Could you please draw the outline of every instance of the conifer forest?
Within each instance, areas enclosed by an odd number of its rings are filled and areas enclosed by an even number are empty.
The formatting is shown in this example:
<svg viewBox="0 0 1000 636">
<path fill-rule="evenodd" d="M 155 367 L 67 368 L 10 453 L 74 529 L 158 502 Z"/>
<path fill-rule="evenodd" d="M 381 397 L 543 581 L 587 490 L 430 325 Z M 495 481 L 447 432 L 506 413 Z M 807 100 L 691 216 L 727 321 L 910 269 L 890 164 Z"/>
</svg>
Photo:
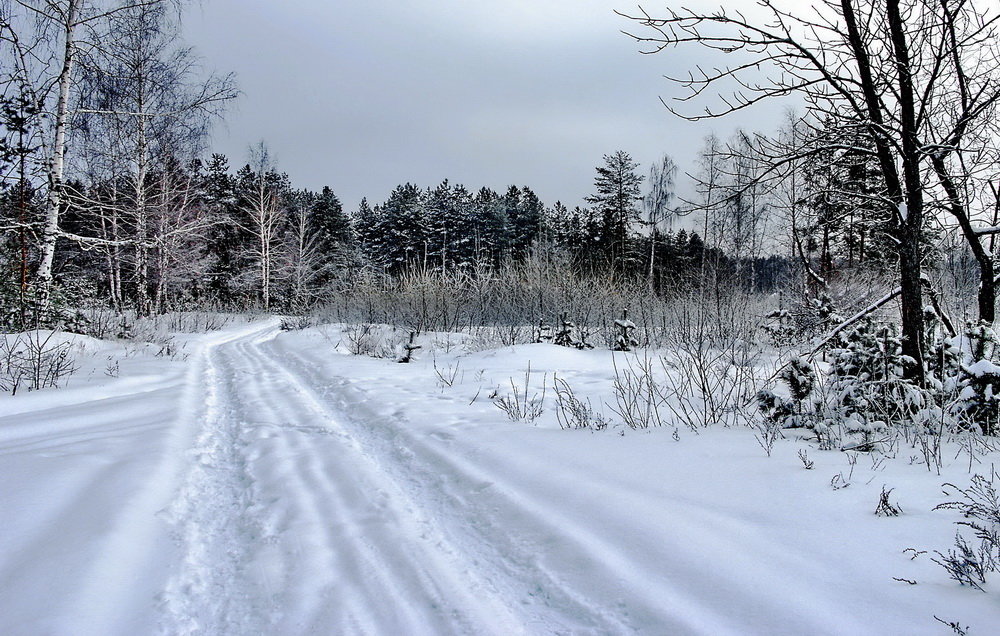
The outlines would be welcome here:
<svg viewBox="0 0 1000 636">
<path fill-rule="evenodd" d="M 0 0 L 0 520 L 0 632 L 12 634 L 485 634 L 771 634 L 990 634 L 1000 621 L 1000 344 L 996 324 L 1000 222 L 1000 9 L 995 0 L 830 0 L 628 5 L 609 1 L 479 4 L 416 2 L 400 8 L 317 2 L 240 4 L 206 41 L 238 42 L 256 12 L 315 22 L 323 55 L 350 57 L 347 41 L 378 32 L 390 43 L 348 60 L 362 74 L 435 45 L 434 20 L 467 43 L 422 91 L 462 89 L 431 104 L 504 110 L 503 92 L 527 94 L 531 113 L 552 108 L 526 78 L 504 86 L 500 68 L 525 57 L 556 74 L 596 85 L 554 124 L 500 125 L 479 137 L 457 123 L 445 142 L 495 159 L 490 177 L 469 184 L 467 161 L 431 150 L 414 158 L 401 137 L 381 161 L 369 161 L 356 140 L 323 148 L 354 163 L 353 177 L 315 161 L 307 176 L 277 133 L 236 128 L 267 99 L 188 43 L 189 25 L 218 0 Z M 678 133 L 650 152 L 650 134 L 635 136 L 624 104 L 646 97 L 614 92 L 621 113 L 601 120 L 613 132 L 573 176 L 586 190 L 553 186 L 557 165 L 522 180 L 533 155 L 576 160 L 593 131 L 576 123 L 603 104 L 598 70 L 540 47 L 586 47 L 594 33 L 607 33 L 655 88 L 657 117 Z M 366 91 L 334 97 L 382 116 L 401 111 L 415 131 L 437 129 L 422 119 L 412 81 L 400 77 L 377 104 Z M 267 112 L 287 130 L 306 125 L 319 140 L 335 125 L 294 112 Z M 306 101 L 337 73 L 307 75 L 306 63 L 286 70 Z M 477 96 L 465 57 L 487 64 L 503 91 Z M 574 134 L 564 150 L 520 133 L 564 126 Z M 511 164 L 484 140 L 506 136 L 522 149 Z M 379 124 L 356 131 L 375 143 L 397 129 Z M 224 135 L 252 140 L 239 152 L 219 149 Z M 359 174 L 398 177 L 395 187 L 377 188 Z M 260 47 L 297 49 L 284 33 Z M 360 14 L 378 29 L 349 26 Z M 425 182 L 430 164 L 447 178 Z"/>
</svg>

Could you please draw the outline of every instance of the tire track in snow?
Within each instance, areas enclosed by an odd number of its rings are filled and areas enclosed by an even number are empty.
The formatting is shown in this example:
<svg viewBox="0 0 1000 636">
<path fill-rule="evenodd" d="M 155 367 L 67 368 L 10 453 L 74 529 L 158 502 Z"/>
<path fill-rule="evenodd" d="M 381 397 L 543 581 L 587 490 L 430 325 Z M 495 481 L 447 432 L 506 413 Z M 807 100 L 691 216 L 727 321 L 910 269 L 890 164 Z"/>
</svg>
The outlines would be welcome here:
<svg viewBox="0 0 1000 636">
<path fill-rule="evenodd" d="M 429 519 L 337 423 L 337 414 L 324 407 L 298 379 L 257 347 L 267 334 L 250 335 L 214 351 L 203 382 L 208 392 L 205 422 L 186 483 L 170 511 L 186 553 L 164 596 L 164 631 L 175 633 L 290 633 L 306 631 L 357 633 L 519 633 L 523 626 L 436 529 Z"/>
<path fill-rule="evenodd" d="M 288 370 L 254 346 L 245 351 L 268 369 L 260 390 L 268 395 L 264 401 L 295 423 L 283 423 L 282 436 L 298 453 L 289 457 L 299 468 L 306 487 L 295 492 L 311 497 L 320 507 L 321 532 L 347 576 L 336 576 L 329 597 L 341 606 L 341 612 L 331 612 L 315 623 L 339 631 L 373 633 L 489 633 L 517 633 L 519 625 L 482 585 L 428 519 L 367 455 L 357 441 L 338 426 L 338 414 L 327 410 Z"/>
<path fill-rule="evenodd" d="M 516 609 L 521 626 L 529 632 L 560 633 L 628 633 L 634 630 L 616 616 L 616 612 L 599 609 L 607 599 L 594 598 L 579 594 L 556 573 L 545 568 L 540 561 L 540 546 L 515 536 L 530 525 L 544 525 L 548 536 L 565 534 L 567 527 L 560 526 L 559 519 L 530 499 L 509 495 L 500 509 L 495 506 L 497 499 L 490 499 L 490 506 L 477 507 L 474 495 L 503 481 L 493 476 L 488 476 L 459 458 L 447 456 L 405 431 L 405 416 L 398 414 L 396 423 L 370 413 L 367 418 L 358 416 L 365 412 L 363 401 L 354 401 L 333 389 L 333 395 L 320 394 L 309 376 L 300 370 L 311 366 L 296 351 L 283 350 L 271 355 L 295 381 L 301 391 L 307 394 L 322 413 L 351 412 L 353 416 L 344 420 L 345 427 L 372 463 L 406 489 L 408 499 L 421 502 L 422 514 L 433 517 L 454 546 L 463 551 L 465 561 L 474 564 L 477 571 L 505 606 Z M 571 537 L 581 544 L 580 555 L 594 555 L 588 548 L 608 549 L 583 532 L 581 537 Z M 601 574 L 625 578 L 627 565 L 608 573 L 605 569 Z M 288 362 L 294 362 L 299 371 L 289 368 Z"/>
<path fill-rule="evenodd" d="M 198 379 L 205 392 L 202 427 L 189 454 L 191 463 L 181 489 L 165 513 L 165 517 L 175 528 L 175 539 L 181 547 L 182 559 L 178 572 L 168 581 L 161 600 L 161 631 L 172 634 L 194 634 L 253 633 L 262 623 L 253 585 L 246 575 L 245 568 L 250 561 L 251 550 L 261 535 L 254 519 L 248 513 L 253 499 L 252 484 L 244 454 L 243 423 L 233 416 L 232 401 L 226 401 L 226 394 L 234 393 L 238 378 L 220 374 L 216 359 L 224 344 L 205 353 L 205 370 Z"/>
<path fill-rule="evenodd" d="M 87 574 L 79 580 L 69 607 L 54 619 L 54 633 L 77 634 L 146 633 L 155 627 L 156 596 L 168 576 L 164 568 L 168 559 L 169 538 L 164 531 L 161 512 L 170 501 L 184 472 L 183 454 L 191 445 L 202 410 L 201 382 L 214 348 L 228 341 L 271 328 L 274 320 L 264 325 L 259 324 L 204 337 L 197 346 L 185 373 L 167 380 L 156 379 L 117 398 L 102 396 L 80 406 L 84 411 L 99 407 L 102 419 L 112 412 L 115 418 L 85 431 L 98 444 L 124 436 L 144 434 L 142 426 L 121 426 L 131 418 L 158 423 L 163 437 L 149 444 L 153 462 L 130 491 L 125 502 L 117 508 L 90 560 Z M 79 413 L 54 423 L 53 432 L 59 435 L 71 428 Z"/>
</svg>

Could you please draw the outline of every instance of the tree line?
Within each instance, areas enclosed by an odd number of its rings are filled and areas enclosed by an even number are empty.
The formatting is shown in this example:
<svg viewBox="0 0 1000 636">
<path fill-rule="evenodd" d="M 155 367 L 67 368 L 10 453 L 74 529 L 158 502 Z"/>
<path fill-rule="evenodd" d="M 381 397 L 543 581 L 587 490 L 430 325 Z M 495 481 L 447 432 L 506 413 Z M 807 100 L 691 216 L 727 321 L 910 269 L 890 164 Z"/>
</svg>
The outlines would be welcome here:
<svg viewBox="0 0 1000 636">
<path fill-rule="evenodd" d="M 396 277 L 415 271 L 477 275 L 523 260 L 536 251 L 559 252 L 576 270 L 642 279 L 650 275 L 660 293 L 695 281 L 693 273 L 706 263 L 736 268 L 724 252 L 707 246 L 696 231 L 660 229 L 642 233 L 636 206 L 614 215 L 610 209 L 545 205 L 528 186 L 511 186 L 502 194 L 485 187 L 474 192 L 446 181 L 431 189 L 409 183 L 396 186 L 385 201 L 372 206 L 364 199 L 357 210 L 349 213 L 329 186 L 317 191 L 298 188 L 271 163 L 265 143 L 254 147 L 250 161 L 234 172 L 225 156 L 217 154 L 183 164 L 173 159 L 147 172 L 144 188 L 146 215 L 141 219 L 123 212 L 122 199 L 132 186 L 116 178 L 69 181 L 67 190 L 79 204 L 66 206 L 60 219 L 61 236 L 52 265 L 62 295 L 101 299 L 116 308 L 152 313 L 197 305 L 291 311 L 303 311 L 360 277 Z M 40 222 L 46 204 L 40 191 L 27 184 L 2 190 L 0 212 L 6 222 L 26 213 L 27 225 Z M 3 246 L 6 267 L 27 272 L 37 269 L 40 256 L 37 242 L 21 243 L 22 233 L 7 232 Z M 27 277 L 10 277 L 4 292 L 8 310 L 16 306 L 17 293 Z"/>
</svg>

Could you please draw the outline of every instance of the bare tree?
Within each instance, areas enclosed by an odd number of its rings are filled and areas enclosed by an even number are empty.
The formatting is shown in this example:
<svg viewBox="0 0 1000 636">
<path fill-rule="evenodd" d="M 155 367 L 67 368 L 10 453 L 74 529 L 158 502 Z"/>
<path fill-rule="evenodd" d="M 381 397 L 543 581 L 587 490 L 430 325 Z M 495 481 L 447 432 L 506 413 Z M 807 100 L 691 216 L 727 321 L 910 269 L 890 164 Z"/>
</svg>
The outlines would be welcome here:
<svg viewBox="0 0 1000 636">
<path fill-rule="evenodd" d="M 149 0 L 115 5 L 94 0 L 14 0 L 5 4 L 0 19 L 0 33 L 19 79 L 31 95 L 33 102 L 43 108 L 51 124 L 51 136 L 45 146 L 47 194 L 41 237 L 40 256 L 36 279 L 42 308 L 47 306 L 57 239 L 60 235 L 59 219 L 64 200 L 67 139 L 72 115 L 71 93 L 77 78 L 76 68 L 82 44 L 97 45 L 101 40 L 101 27 L 108 17 L 119 11 L 136 6 L 157 4 L 160 0 Z"/>
<path fill-rule="evenodd" d="M 288 228 L 285 238 L 285 245 L 282 256 L 280 277 L 286 281 L 290 296 L 289 303 L 293 310 L 302 311 L 314 300 L 318 280 L 323 274 L 324 266 L 328 266 L 334 255 L 324 253 L 322 241 L 315 230 L 313 200 L 307 191 L 295 192 L 290 198 Z"/>
<path fill-rule="evenodd" d="M 748 134 L 738 130 L 734 137 L 722 147 L 719 166 L 724 177 L 719 186 L 721 196 L 720 203 L 723 213 L 716 217 L 716 232 L 724 250 L 734 258 L 737 284 L 751 288 L 755 278 L 755 261 L 763 253 L 771 204 L 771 185 L 768 173 L 767 157 L 760 152 Z"/>
<path fill-rule="evenodd" d="M 921 281 L 923 258 L 920 236 L 934 191 L 925 178 L 929 165 L 942 178 L 936 162 L 962 155 L 962 143 L 989 124 L 999 94 L 996 73 L 996 6 L 969 0 L 822 0 L 806 10 L 787 11 L 771 0 L 758 3 L 766 17 L 752 20 L 737 12 L 669 10 L 665 17 L 655 17 L 642 10 L 632 18 L 648 30 L 636 40 L 651 45 L 651 54 L 675 46 L 694 45 L 737 56 L 737 63 L 715 70 L 698 69 L 673 81 L 691 90 L 681 101 L 688 103 L 727 85 L 737 90 L 721 96 L 721 103 L 698 114 L 677 113 L 692 119 L 719 117 L 751 106 L 763 100 L 798 93 L 805 97 L 807 113 L 812 124 L 865 135 L 880 169 L 884 187 L 875 198 L 895 218 L 893 236 L 897 245 L 904 355 L 913 362 L 906 369 L 908 376 L 924 382 L 924 327 Z M 839 136 L 827 135 L 826 148 L 838 146 Z M 785 155 L 771 162 L 775 169 L 790 158 Z"/>
<path fill-rule="evenodd" d="M 210 121 L 236 93 L 231 76 L 199 78 L 198 60 L 190 48 L 175 46 L 179 27 L 163 4 L 130 7 L 107 17 L 112 43 L 90 51 L 80 59 L 83 69 L 81 105 L 77 112 L 94 142 L 86 147 L 88 157 L 105 156 L 110 164 L 110 177 L 120 189 L 116 203 L 98 208 L 113 216 L 109 225 L 115 231 L 123 218 L 131 230 L 131 237 L 116 236 L 103 242 L 114 270 L 120 270 L 121 243 L 127 242 L 131 256 L 137 309 L 144 314 L 154 310 L 154 295 L 162 297 L 162 288 L 157 281 L 163 274 L 150 268 L 171 262 L 162 252 L 167 244 L 177 246 L 185 242 L 176 235 L 202 232 L 206 218 L 175 206 L 191 206 L 192 196 L 177 189 L 190 186 L 190 179 L 178 178 L 178 162 L 191 160 L 203 149 Z M 79 199 L 78 193 L 68 192 L 69 200 Z M 120 284 L 120 273 L 112 276 Z"/>
<path fill-rule="evenodd" d="M 172 46 L 176 33 L 167 17 L 167 6 L 179 6 L 179 0 L 11 0 L 0 5 L 0 36 L 17 78 L 45 114 L 51 128 L 40 152 L 44 155 L 46 190 L 44 216 L 39 232 L 39 260 L 35 277 L 40 309 L 47 310 L 58 239 L 67 238 L 88 246 L 107 246 L 109 267 L 115 271 L 120 248 L 130 245 L 135 251 L 137 287 L 140 291 L 140 305 L 148 309 L 149 244 L 148 219 L 150 173 L 158 139 L 170 127 L 173 133 L 214 110 L 216 106 L 236 95 L 230 78 L 213 78 L 193 84 L 196 61 L 188 50 Z M 114 206 L 127 203 L 138 225 L 134 236 L 121 238 L 119 218 L 106 219 L 104 236 L 81 236 L 64 230 L 59 219 L 66 206 L 92 204 L 81 192 L 71 192 L 67 185 L 69 140 L 73 127 L 89 116 L 114 119 L 117 125 L 107 124 L 104 129 L 118 132 L 112 139 L 120 144 L 130 139 L 131 187 L 117 189 Z M 120 280 L 113 280 L 112 289 L 120 288 Z"/>
<path fill-rule="evenodd" d="M 153 211 L 149 244 L 151 248 L 153 270 L 155 274 L 151 282 L 151 310 L 156 313 L 164 312 L 168 301 L 182 295 L 191 281 L 198 280 L 208 271 L 209 261 L 205 248 L 207 233 L 212 223 L 210 212 L 201 197 L 198 186 L 195 182 L 199 177 L 192 166 L 186 167 L 175 163 L 161 168 L 158 172 L 156 188 L 158 204 Z"/>
</svg>

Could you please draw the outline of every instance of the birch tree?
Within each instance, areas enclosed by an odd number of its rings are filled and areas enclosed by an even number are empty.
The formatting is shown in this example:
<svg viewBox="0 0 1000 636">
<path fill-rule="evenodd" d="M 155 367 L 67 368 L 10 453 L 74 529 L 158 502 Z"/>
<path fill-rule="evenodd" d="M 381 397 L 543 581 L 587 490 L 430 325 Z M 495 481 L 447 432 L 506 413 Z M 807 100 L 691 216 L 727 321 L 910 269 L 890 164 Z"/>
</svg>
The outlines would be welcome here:
<svg viewBox="0 0 1000 636">
<path fill-rule="evenodd" d="M 670 205 L 674 196 L 677 167 L 672 158 L 665 154 L 659 161 L 651 166 L 648 181 L 648 189 L 642 200 L 643 211 L 645 216 L 644 223 L 648 226 L 650 234 L 650 243 L 649 260 L 647 272 L 647 280 L 650 290 L 654 290 L 654 282 L 656 246 L 661 224 L 669 219 L 672 213 Z"/>
<path fill-rule="evenodd" d="M 87 119 L 94 143 L 87 146 L 88 155 L 110 155 L 112 177 L 121 187 L 118 200 L 111 207 L 111 227 L 117 228 L 119 218 L 125 218 L 132 236 L 116 236 L 102 243 L 110 254 L 118 255 L 125 241 L 131 256 L 137 310 L 146 315 L 154 309 L 154 295 L 163 298 L 153 268 L 171 261 L 161 253 L 166 246 L 185 242 L 176 235 L 196 233 L 204 229 L 205 217 L 175 206 L 191 206 L 193 196 L 177 189 L 191 187 L 191 179 L 180 178 L 176 163 L 192 160 L 203 148 L 210 121 L 236 93 L 231 76 L 199 76 L 198 59 L 190 48 L 176 46 L 179 26 L 162 4 L 130 7 L 107 17 L 113 42 L 82 58 L 84 95 L 77 116 Z"/>
<path fill-rule="evenodd" d="M 67 185 L 71 132 L 82 116 L 118 118 L 118 132 L 131 139 L 132 185 L 129 192 L 119 192 L 120 200 L 128 200 L 138 223 L 137 236 L 148 234 L 148 179 L 155 151 L 154 140 L 167 125 L 176 127 L 182 119 L 189 125 L 193 113 L 204 114 L 235 95 L 230 78 L 211 78 L 199 84 L 191 83 L 196 65 L 190 51 L 172 46 L 177 31 L 168 27 L 168 6 L 179 7 L 181 0 L 9 0 L 0 5 L 0 38 L 16 75 L 45 116 L 49 129 L 40 151 L 44 158 L 46 195 L 43 218 L 38 232 L 39 253 L 35 279 L 40 310 L 48 309 L 57 244 L 61 237 L 90 245 L 125 247 L 124 239 L 74 235 L 60 226 L 60 214 L 75 201 Z M 136 250 L 137 274 L 141 306 L 148 308 L 149 241 L 129 236 L 130 246 Z M 104 80 L 104 85 L 81 81 L 86 77 Z"/>
<path fill-rule="evenodd" d="M 270 311 L 272 279 L 281 257 L 281 238 L 286 218 L 285 207 L 270 151 L 265 142 L 261 141 L 250 148 L 250 162 L 241 173 L 240 185 L 244 190 L 238 194 L 242 195 L 241 218 L 235 222 L 251 239 L 247 251 L 256 269 L 256 276 L 261 306 L 264 311 Z"/>
<path fill-rule="evenodd" d="M 60 235 L 59 216 L 65 201 L 65 182 L 67 141 L 73 112 L 72 95 L 77 77 L 77 64 L 81 49 L 88 45 L 97 46 L 102 40 L 102 30 L 108 18 L 118 12 L 132 7 L 159 4 L 160 0 L 139 0 L 120 4 L 93 0 L 13 0 L 4 4 L 0 13 L 0 36 L 5 46 L 5 55 L 11 62 L 20 81 L 34 103 L 40 107 L 50 123 L 51 129 L 42 151 L 45 155 L 47 191 L 40 237 L 40 251 L 36 277 L 40 308 L 47 308 L 51 285 L 56 244 Z"/>
<path fill-rule="evenodd" d="M 281 263 L 280 278 L 285 281 L 289 296 L 288 303 L 292 311 L 302 311 L 307 308 L 315 294 L 315 286 L 333 255 L 324 253 L 322 240 L 315 228 L 316 222 L 313 217 L 316 204 L 316 196 L 305 190 L 292 193 L 288 202 L 288 220 Z"/>
</svg>

